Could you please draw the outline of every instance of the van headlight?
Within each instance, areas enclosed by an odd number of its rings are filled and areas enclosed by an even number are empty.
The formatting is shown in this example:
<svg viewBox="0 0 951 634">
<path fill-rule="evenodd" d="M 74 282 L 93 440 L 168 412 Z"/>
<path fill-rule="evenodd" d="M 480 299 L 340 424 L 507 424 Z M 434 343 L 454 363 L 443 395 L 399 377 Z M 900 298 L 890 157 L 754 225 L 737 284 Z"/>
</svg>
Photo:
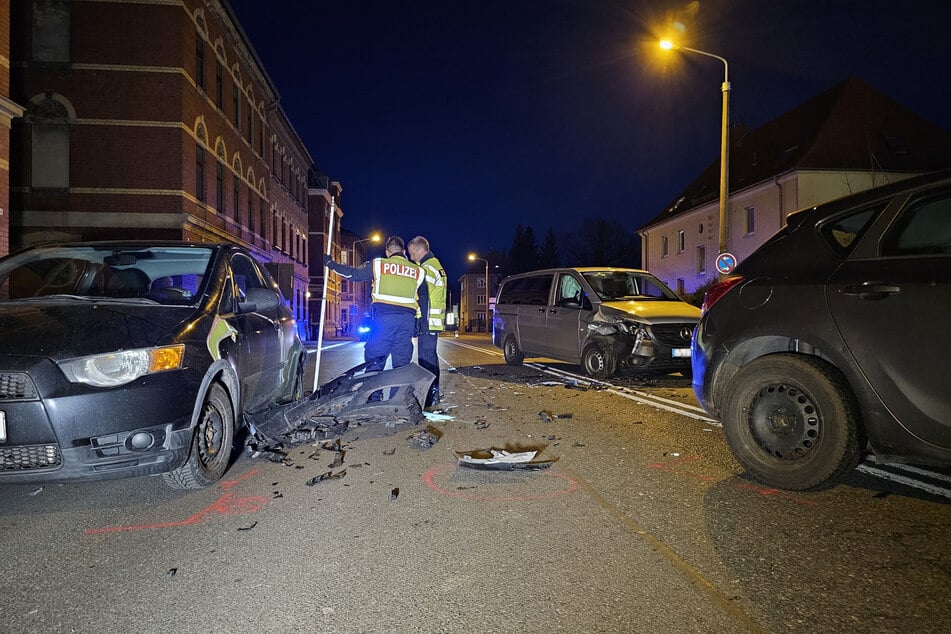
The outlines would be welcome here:
<svg viewBox="0 0 951 634">
<path fill-rule="evenodd" d="M 177 369 L 181 367 L 184 354 L 184 344 L 170 346 L 120 351 L 116 352 L 79 358 L 58 363 L 69 382 L 89 384 L 96 387 L 113 387 L 128 383 L 146 375 Z"/>
</svg>

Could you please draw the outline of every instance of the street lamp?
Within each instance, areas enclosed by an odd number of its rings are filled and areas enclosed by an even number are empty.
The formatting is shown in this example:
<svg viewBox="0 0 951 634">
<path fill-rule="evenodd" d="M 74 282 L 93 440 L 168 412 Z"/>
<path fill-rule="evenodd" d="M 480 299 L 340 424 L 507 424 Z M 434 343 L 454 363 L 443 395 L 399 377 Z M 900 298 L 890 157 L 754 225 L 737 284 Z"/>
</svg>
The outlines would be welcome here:
<svg viewBox="0 0 951 634">
<path fill-rule="evenodd" d="M 485 304 L 486 310 L 485 309 L 486 325 L 488 325 L 489 301 L 489 263 L 487 259 L 477 257 L 475 253 L 470 253 L 468 256 L 468 260 L 472 262 L 477 261 L 481 261 L 485 263 Z"/>
<path fill-rule="evenodd" d="M 728 77 L 728 63 L 725 58 L 705 51 L 678 45 L 669 40 L 660 40 L 660 48 L 667 50 L 679 50 L 697 54 L 716 59 L 722 62 L 724 66 L 724 79 L 721 87 L 722 93 L 722 113 L 720 167 L 719 231 L 719 254 L 727 251 L 728 228 L 727 223 L 728 190 L 729 124 L 729 92 L 731 87 Z"/>
<path fill-rule="evenodd" d="M 369 238 L 356 240 L 352 243 L 351 250 L 352 255 L 350 265 L 355 266 L 356 264 L 355 259 L 356 245 L 362 242 L 367 242 L 378 243 L 383 239 L 379 233 L 373 233 Z"/>
</svg>

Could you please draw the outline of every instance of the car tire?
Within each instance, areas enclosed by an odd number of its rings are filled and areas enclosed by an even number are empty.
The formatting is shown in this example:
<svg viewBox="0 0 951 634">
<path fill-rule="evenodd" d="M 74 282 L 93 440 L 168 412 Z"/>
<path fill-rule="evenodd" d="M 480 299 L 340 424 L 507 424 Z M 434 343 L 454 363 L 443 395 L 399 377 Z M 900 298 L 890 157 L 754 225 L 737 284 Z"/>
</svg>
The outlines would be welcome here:
<svg viewBox="0 0 951 634">
<path fill-rule="evenodd" d="M 297 366 L 290 396 L 292 401 L 298 401 L 304 397 L 305 390 L 304 383 L 306 370 L 307 352 L 302 352 L 298 359 Z"/>
<path fill-rule="evenodd" d="M 167 485 L 176 489 L 203 489 L 218 481 L 224 474 L 230 463 L 234 440 L 235 424 L 231 401 L 225 389 L 219 383 L 212 383 L 208 391 L 193 436 L 188 458 L 182 466 L 162 475 Z"/>
<path fill-rule="evenodd" d="M 830 482 L 853 469 L 859 462 L 863 445 L 859 409 L 850 388 L 839 371 L 825 361 L 800 355 L 776 354 L 759 358 L 747 364 L 733 377 L 725 391 L 721 419 L 727 444 L 737 461 L 755 478 L 773 487 L 791 490 L 808 490 Z"/>
<path fill-rule="evenodd" d="M 515 336 L 509 335 L 505 340 L 503 346 L 504 358 L 507 364 L 513 366 L 518 366 L 522 364 L 524 360 L 524 354 L 519 346 Z"/>
<path fill-rule="evenodd" d="M 613 356 L 609 355 L 597 344 L 590 344 L 582 351 L 581 364 L 582 368 L 587 375 L 591 377 L 600 379 L 609 377 L 614 374 L 616 366 Z"/>
</svg>

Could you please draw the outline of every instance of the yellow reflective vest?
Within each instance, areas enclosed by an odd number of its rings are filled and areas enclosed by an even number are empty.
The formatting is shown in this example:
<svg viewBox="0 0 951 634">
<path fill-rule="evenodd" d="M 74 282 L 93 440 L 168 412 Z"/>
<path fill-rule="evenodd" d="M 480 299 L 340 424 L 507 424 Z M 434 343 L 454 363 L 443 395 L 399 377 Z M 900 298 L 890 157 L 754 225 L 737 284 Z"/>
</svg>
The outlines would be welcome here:
<svg viewBox="0 0 951 634">
<path fill-rule="evenodd" d="M 425 280 L 423 269 L 400 255 L 384 258 L 375 258 L 372 264 L 373 268 L 371 297 L 373 302 L 405 307 L 416 312 L 418 309 L 417 290 Z"/>
<path fill-rule="evenodd" d="M 427 285 L 429 309 L 428 322 L 428 330 L 433 331 L 443 331 L 445 327 L 445 322 L 447 286 L 447 277 L 441 264 L 434 256 L 419 263 L 424 271 Z"/>
</svg>

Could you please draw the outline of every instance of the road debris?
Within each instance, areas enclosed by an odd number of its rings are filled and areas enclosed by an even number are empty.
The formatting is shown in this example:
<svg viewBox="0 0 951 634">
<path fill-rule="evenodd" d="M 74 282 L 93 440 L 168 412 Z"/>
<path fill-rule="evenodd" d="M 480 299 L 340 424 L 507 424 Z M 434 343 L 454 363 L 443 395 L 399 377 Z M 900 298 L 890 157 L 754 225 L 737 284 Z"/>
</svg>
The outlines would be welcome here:
<svg viewBox="0 0 951 634">
<path fill-rule="evenodd" d="M 454 420 L 454 417 L 437 411 L 424 411 L 423 414 L 427 421 L 434 422 L 444 422 Z"/>
<path fill-rule="evenodd" d="M 407 437 L 409 445 L 423 450 L 428 449 L 437 443 L 444 433 L 432 425 L 428 425 L 425 430 L 421 430 Z"/>
<path fill-rule="evenodd" d="M 545 449 L 547 445 L 535 446 L 519 446 L 510 444 L 503 448 L 495 447 L 455 452 L 459 465 L 475 469 L 492 470 L 535 470 L 549 468 L 558 458 L 541 459 L 537 456 Z"/>
<path fill-rule="evenodd" d="M 557 419 L 569 419 L 573 418 L 573 413 L 563 413 L 555 414 L 548 410 L 543 410 L 538 412 L 539 419 L 543 422 L 551 422 Z"/>
<path fill-rule="evenodd" d="M 304 483 L 307 486 L 313 486 L 323 481 L 340 479 L 346 476 L 347 470 L 344 469 L 336 473 L 329 471 L 314 477 Z"/>
<path fill-rule="evenodd" d="M 39 488 L 35 490 L 28 494 L 30 496 L 36 496 L 44 490 L 44 487 L 39 487 Z"/>
<path fill-rule="evenodd" d="M 390 500 L 393 501 L 397 500 L 400 492 L 399 486 L 391 490 L 390 496 Z"/>
<path fill-rule="evenodd" d="M 257 524 L 256 520 L 255 522 L 253 522 L 249 525 L 245 527 L 240 527 L 236 530 L 241 531 L 249 531 L 255 528 Z"/>
<path fill-rule="evenodd" d="M 383 455 L 391 456 L 395 454 L 396 450 L 395 446 L 394 448 L 393 448 L 389 450 L 384 450 L 382 451 Z"/>
<path fill-rule="evenodd" d="M 480 418 L 475 420 L 473 424 L 476 429 L 484 430 L 490 428 L 490 423 L 484 419 Z"/>
<path fill-rule="evenodd" d="M 166 577 L 174 577 L 177 573 L 178 569 L 174 567 L 169 569 L 168 569 L 165 574 Z"/>
</svg>

